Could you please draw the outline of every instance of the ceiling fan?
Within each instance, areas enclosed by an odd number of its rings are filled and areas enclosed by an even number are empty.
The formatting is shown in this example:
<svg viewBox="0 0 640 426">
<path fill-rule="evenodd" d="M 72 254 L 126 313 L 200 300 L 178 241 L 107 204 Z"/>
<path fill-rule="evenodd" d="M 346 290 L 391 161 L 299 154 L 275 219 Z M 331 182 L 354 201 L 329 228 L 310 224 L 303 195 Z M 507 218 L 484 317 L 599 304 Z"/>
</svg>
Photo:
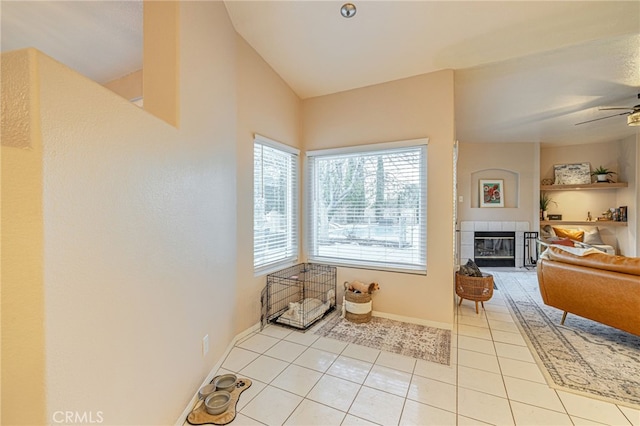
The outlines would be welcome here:
<svg viewBox="0 0 640 426">
<path fill-rule="evenodd" d="M 607 110 L 625 110 L 626 112 L 619 113 L 586 121 L 580 122 L 575 125 L 579 125 L 601 120 L 614 117 L 619 116 L 627 115 L 627 124 L 630 126 L 640 126 L 640 104 L 630 107 L 601 107 L 598 109 L 602 111 Z M 638 99 L 640 99 L 640 92 L 638 95 Z"/>
</svg>

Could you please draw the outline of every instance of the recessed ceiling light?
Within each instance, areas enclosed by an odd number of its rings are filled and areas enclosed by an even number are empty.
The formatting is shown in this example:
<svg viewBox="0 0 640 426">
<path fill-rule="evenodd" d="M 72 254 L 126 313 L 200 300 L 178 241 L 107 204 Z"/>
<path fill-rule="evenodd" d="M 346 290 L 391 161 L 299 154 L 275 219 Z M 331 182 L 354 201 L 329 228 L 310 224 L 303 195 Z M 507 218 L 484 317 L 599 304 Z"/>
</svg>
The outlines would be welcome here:
<svg viewBox="0 0 640 426">
<path fill-rule="evenodd" d="M 356 9 L 355 5 L 351 3 L 346 3 L 341 7 L 340 11 L 342 16 L 346 18 L 350 18 L 354 16 L 355 16 L 357 10 Z"/>
</svg>

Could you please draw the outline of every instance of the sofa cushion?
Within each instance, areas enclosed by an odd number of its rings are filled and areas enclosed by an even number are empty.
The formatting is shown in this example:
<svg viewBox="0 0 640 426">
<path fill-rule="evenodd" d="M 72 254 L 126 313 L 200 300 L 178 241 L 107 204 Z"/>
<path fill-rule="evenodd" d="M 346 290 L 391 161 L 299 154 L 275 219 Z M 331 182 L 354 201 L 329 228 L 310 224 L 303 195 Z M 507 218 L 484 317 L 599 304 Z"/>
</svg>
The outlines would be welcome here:
<svg viewBox="0 0 640 426">
<path fill-rule="evenodd" d="M 556 247 L 549 247 L 546 254 L 550 260 L 598 269 L 627 274 L 640 276 L 640 258 L 634 257 L 629 257 L 599 253 L 594 253 L 583 256 L 578 256 Z"/>
<path fill-rule="evenodd" d="M 592 228 L 584 228 L 584 237 L 583 242 L 590 245 L 605 245 L 600 235 L 599 229 L 597 226 Z"/>
<path fill-rule="evenodd" d="M 582 242 L 584 238 L 585 232 L 579 229 L 569 229 L 557 227 L 553 227 L 554 232 L 558 237 L 567 238 L 578 241 Z"/>
</svg>

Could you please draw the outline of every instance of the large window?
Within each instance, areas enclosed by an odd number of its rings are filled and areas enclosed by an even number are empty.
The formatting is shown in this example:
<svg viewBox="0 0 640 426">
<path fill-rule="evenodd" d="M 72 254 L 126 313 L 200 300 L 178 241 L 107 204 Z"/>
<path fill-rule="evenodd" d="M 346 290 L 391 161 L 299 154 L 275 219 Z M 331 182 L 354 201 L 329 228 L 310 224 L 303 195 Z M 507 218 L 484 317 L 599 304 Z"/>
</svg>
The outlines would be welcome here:
<svg viewBox="0 0 640 426">
<path fill-rule="evenodd" d="M 254 270 L 258 272 L 283 263 L 296 261 L 298 253 L 298 200 L 298 189 L 297 185 L 298 167 L 298 151 L 289 147 L 255 134 L 254 145 Z"/>
<path fill-rule="evenodd" d="M 412 141 L 312 152 L 308 152 L 308 228 L 308 248 L 309 260 L 362 267 L 417 272 L 426 272 L 426 139 Z"/>
</svg>

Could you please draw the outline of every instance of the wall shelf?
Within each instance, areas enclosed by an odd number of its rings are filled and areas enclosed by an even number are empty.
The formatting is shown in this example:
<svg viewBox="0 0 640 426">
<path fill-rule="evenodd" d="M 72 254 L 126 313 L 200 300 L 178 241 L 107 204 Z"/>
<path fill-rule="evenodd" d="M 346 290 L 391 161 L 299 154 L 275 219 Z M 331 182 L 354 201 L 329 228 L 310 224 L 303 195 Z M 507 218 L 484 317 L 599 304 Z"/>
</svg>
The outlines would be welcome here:
<svg viewBox="0 0 640 426">
<path fill-rule="evenodd" d="M 628 226 L 628 222 L 614 221 L 577 221 L 555 220 L 548 220 L 546 221 L 540 221 L 540 226 L 552 225 L 550 226 L 559 225 L 573 225 L 596 226 L 608 226 L 623 227 Z"/>
<path fill-rule="evenodd" d="M 549 191 L 572 190 L 579 190 L 581 189 L 590 190 L 615 189 L 628 187 L 628 182 L 614 182 L 612 183 L 602 183 L 582 184 L 560 185 L 541 185 L 540 188 L 541 191 Z"/>
</svg>

